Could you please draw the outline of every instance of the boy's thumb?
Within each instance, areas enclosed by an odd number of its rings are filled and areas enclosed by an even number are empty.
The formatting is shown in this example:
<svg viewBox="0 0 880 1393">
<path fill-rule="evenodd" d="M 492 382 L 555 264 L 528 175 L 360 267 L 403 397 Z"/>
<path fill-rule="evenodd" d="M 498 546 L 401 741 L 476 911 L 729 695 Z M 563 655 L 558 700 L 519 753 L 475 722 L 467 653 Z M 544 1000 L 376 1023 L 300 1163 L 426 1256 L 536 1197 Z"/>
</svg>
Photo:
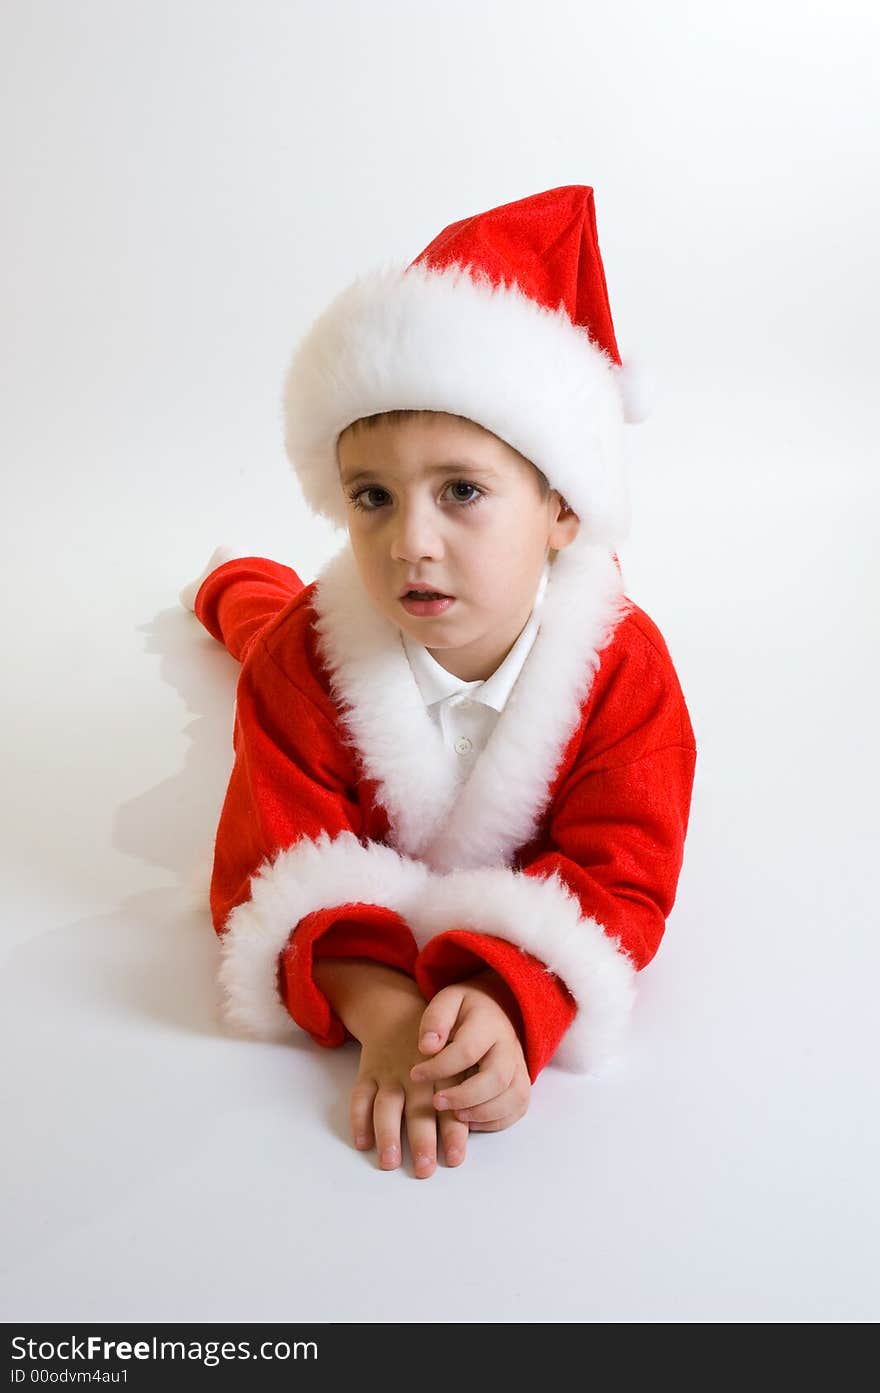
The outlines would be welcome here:
<svg viewBox="0 0 880 1393">
<path fill-rule="evenodd" d="M 444 990 L 435 997 L 423 1014 L 420 1025 L 419 1042 L 419 1051 L 424 1054 L 433 1054 L 443 1047 L 456 1020 L 459 1004 L 454 993 Z"/>
</svg>

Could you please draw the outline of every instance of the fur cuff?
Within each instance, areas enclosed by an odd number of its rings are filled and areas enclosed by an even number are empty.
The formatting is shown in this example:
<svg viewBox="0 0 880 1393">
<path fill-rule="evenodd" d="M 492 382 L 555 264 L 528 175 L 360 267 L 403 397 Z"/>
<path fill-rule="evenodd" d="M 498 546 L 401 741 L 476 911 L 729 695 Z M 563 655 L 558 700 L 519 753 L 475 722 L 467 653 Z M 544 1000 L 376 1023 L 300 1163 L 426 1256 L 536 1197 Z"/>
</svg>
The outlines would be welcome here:
<svg viewBox="0 0 880 1393">
<path fill-rule="evenodd" d="M 304 840 L 278 854 L 274 860 L 264 862 L 251 881 L 251 896 L 230 913 L 222 934 L 219 979 L 224 998 L 223 1013 L 227 1022 L 238 1031 L 265 1039 L 285 1039 L 297 1029 L 278 992 L 278 961 L 294 930 L 306 915 L 323 908 L 371 904 L 391 909 L 412 924 L 417 904 L 425 899 L 430 874 L 424 866 L 379 843 L 362 844 L 352 832 L 342 832 L 333 840 L 324 832 L 315 841 Z"/>
<path fill-rule="evenodd" d="M 454 927 L 502 938 L 531 954 L 562 981 L 577 1002 L 577 1012 L 554 1057 L 554 1064 L 576 1073 L 594 1073 L 620 1052 L 634 998 L 636 970 L 631 961 L 595 919 L 583 915 L 577 898 L 556 875 L 541 878 L 503 868 L 485 868 L 450 872 L 432 879 L 430 896 L 423 897 L 410 924 L 420 949 L 430 940 Z"/>
</svg>

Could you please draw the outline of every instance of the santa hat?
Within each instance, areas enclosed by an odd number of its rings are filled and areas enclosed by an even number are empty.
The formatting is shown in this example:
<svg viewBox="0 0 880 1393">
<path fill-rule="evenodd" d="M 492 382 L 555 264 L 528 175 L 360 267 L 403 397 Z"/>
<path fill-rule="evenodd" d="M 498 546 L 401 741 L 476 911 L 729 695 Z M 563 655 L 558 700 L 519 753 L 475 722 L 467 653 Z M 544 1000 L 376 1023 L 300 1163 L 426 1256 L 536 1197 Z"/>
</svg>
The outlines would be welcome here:
<svg viewBox="0 0 880 1393">
<path fill-rule="evenodd" d="M 294 353 L 284 387 L 285 446 L 309 506 L 342 528 L 348 522 L 335 449 L 342 429 L 359 418 L 396 409 L 434 410 L 467 417 L 507 442 L 538 467 L 581 519 L 580 540 L 613 547 L 625 537 L 630 523 L 621 427 L 646 415 L 631 375 L 623 367 L 616 343 L 597 234 L 593 189 L 579 185 L 555 188 L 449 224 L 409 265 L 387 264 L 356 278 L 313 323 Z"/>
</svg>

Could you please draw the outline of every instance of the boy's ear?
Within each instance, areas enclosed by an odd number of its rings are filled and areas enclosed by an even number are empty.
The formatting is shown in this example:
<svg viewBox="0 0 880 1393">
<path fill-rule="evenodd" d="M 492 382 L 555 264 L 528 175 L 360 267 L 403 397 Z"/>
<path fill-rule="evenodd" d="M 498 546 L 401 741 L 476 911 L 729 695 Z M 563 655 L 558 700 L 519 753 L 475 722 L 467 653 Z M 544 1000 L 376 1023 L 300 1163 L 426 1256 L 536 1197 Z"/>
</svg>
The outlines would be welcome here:
<svg viewBox="0 0 880 1393">
<path fill-rule="evenodd" d="M 551 529 L 552 546 L 557 551 L 566 547 L 574 541 L 580 530 L 580 519 L 561 494 L 558 494 L 559 502 L 559 511 Z"/>
</svg>

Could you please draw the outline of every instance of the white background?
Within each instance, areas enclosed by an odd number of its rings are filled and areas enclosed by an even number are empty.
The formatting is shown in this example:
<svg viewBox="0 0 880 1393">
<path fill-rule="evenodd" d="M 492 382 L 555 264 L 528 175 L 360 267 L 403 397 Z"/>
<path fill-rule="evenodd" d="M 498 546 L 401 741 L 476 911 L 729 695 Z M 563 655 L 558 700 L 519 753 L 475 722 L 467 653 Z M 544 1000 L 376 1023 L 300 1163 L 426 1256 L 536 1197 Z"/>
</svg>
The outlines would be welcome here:
<svg viewBox="0 0 880 1393">
<path fill-rule="evenodd" d="M 877 449 L 878 189 L 877 6 L 851 3 L 541 3 L 169 0 L 6 0 L 1 12 L 4 614 L 3 755 L 5 1158 L 2 1315 L 6 1320 L 434 1321 L 440 1335 L 448 1322 L 864 1322 L 878 1319 L 878 1046 Z M 315 313 L 357 273 L 389 257 L 409 261 L 451 220 L 564 183 L 591 183 L 619 347 L 648 361 L 657 385 L 653 417 L 629 432 L 634 526 L 621 555 L 627 591 L 664 632 L 688 700 L 700 752 L 685 864 L 664 944 L 643 975 L 626 1063 L 602 1081 L 544 1070 L 525 1119 L 507 1132 L 472 1136 L 466 1165 L 419 1182 L 351 1149 L 346 1116 L 357 1051 L 237 1040 L 219 1026 L 205 876 L 229 767 L 235 664 L 176 600 L 219 540 L 288 562 L 308 582 L 341 538 L 308 515 L 281 448 L 280 387 L 291 350 Z"/>
</svg>

